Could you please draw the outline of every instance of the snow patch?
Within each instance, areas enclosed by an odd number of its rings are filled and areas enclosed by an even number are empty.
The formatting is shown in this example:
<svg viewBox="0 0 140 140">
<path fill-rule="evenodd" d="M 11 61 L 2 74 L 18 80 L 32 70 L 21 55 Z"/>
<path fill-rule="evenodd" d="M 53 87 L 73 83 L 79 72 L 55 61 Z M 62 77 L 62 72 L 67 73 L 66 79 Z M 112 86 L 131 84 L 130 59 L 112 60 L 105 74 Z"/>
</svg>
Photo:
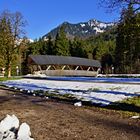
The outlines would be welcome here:
<svg viewBox="0 0 140 140">
<path fill-rule="evenodd" d="M 22 123 L 20 126 L 19 130 L 17 136 L 18 134 L 18 140 L 32 140 L 34 139 L 30 138 L 31 134 L 30 128 L 28 124 L 26 123 Z"/>
<path fill-rule="evenodd" d="M 105 28 L 109 25 L 104 23 L 100 23 L 99 22 L 98 27 L 103 28 Z"/>
<path fill-rule="evenodd" d="M 103 33 L 105 31 L 97 27 L 94 27 L 94 29 L 96 32 L 97 33 Z"/>
<path fill-rule="evenodd" d="M 80 27 L 85 27 L 87 25 L 83 24 L 79 24 L 82 26 Z"/>
<path fill-rule="evenodd" d="M 81 107 L 82 106 L 82 102 L 78 102 L 74 103 L 74 106 Z"/>
<path fill-rule="evenodd" d="M 3 133 L 13 128 L 16 129 L 19 127 L 19 122 L 18 118 L 14 115 L 10 116 L 11 115 L 7 115 L 6 118 L 3 119 L 0 123 L 0 132 Z"/>
<path fill-rule="evenodd" d="M 139 83 L 137 84 L 124 84 L 116 83 L 118 84 L 111 82 L 113 83 L 101 83 L 91 82 L 90 80 L 85 82 L 75 81 L 69 81 L 55 80 L 55 77 L 53 80 L 49 80 L 29 79 L 23 79 L 3 82 L 3 84 L 8 86 L 17 87 L 18 89 L 22 89 L 28 91 L 29 89 L 29 91 L 33 90 L 34 91 L 41 90 L 46 91 L 49 93 L 55 93 L 64 95 L 65 94 L 70 94 L 78 99 L 83 100 L 89 101 L 93 103 L 95 103 L 107 105 L 113 102 L 119 101 L 123 100 L 127 98 L 132 98 L 132 97 L 140 95 L 140 92 Z"/>
<path fill-rule="evenodd" d="M 135 119 L 140 119 L 140 116 L 133 116 L 130 118 Z"/>
<path fill-rule="evenodd" d="M 29 125 L 26 123 L 22 123 L 19 128 L 19 119 L 14 115 L 7 115 L 0 123 L 0 140 L 33 140 L 35 139 L 31 138 L 31 133 Z"/>
</svg>

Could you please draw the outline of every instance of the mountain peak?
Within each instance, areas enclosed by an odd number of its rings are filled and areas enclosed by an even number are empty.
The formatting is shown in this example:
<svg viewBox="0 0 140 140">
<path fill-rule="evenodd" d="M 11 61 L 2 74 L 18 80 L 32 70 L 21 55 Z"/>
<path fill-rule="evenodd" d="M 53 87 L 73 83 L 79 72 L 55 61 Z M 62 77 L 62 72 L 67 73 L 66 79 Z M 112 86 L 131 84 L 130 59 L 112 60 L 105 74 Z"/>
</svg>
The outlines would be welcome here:
<svg viewBox="0 0 140 140">
<path fill-rule="evenodd" d="M 65 25 L 70 24 L 70 23 L 66 21 L 61 24 L 61 25 Z"/>
<path fill-rule="evenodd" d="M 60 28 L 60 27 L 65 25 L 65 32 L 68 38 L 73 39 L 71 38 L 77 37 L 81 38 L 85 38 L 96 35 L 97 34 L 102 33 L 112 28 L 115 24 L 116 23 L 107 22 L 109 23 L 105 22 L 102 22 L 95 19 L 92 19 L 86 22 L 82 22 L 75 24 L 70 23 L 66 21 L 59 25 L 59 26 L 52 30 L 47 34 L 43 36 L 43 38 L 47 38 L 49 34 L 52 38 L 55 38 Z"/>
</svg>

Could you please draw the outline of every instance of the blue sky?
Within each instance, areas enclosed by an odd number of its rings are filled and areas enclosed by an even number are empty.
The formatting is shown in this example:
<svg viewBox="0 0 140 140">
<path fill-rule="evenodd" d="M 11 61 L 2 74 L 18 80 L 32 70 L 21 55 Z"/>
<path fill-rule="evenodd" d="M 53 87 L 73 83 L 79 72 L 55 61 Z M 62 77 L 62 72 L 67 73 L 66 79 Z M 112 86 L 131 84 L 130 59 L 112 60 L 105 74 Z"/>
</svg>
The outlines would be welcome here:
<svg viewBox="0 0 140 140">
<path fill-rule="evenodd" d="M 100 0 L 0 0 L 0 12 L 1 12 L 6 9 L 12 11 L 10 12 L 14 12 L 18 11 L 21 12 L 25 19 L 27 20 L 28 24 L 25 29 L 27 33 L 26 36 L 32 39 L 38 38 L 42 36 L 65 21 L 67 21 L 71 23 L 75 23 L 87 21 L 91 19 L 95 19 L 106 22 L 110 22 L 118 20 L 119 15 L 116 12 L 112 13 L 106 13 L 106 9 L 100 8 L 98 2 Z"/>
</svg>

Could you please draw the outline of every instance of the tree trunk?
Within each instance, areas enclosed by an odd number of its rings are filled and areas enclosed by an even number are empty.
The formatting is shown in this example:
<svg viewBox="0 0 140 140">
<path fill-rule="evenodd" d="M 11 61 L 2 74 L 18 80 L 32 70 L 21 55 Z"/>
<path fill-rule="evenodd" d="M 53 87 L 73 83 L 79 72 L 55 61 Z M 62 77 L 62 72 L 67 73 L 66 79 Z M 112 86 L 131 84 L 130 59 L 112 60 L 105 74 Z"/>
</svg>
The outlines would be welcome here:
<svg viewBox="0 0 140 140">
<path fill-rule="evenodd" d="M 11 77 L 11 64 L 8 64 L 8 78 Z"/>
</svg>

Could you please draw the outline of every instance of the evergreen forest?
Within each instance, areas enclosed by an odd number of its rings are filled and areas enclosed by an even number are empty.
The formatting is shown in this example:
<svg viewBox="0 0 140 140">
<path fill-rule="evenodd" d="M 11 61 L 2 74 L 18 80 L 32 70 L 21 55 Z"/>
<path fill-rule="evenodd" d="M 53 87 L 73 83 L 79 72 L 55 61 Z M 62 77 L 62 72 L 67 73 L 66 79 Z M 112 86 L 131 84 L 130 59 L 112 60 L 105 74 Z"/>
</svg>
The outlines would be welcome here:
<svg viewBox="0 0 140 140">
<path fill-rule="evenodd" d="M 17 12 L 16 13 L 12 13 L 5 11 L 0 15 L 0 65 L 1 71 L 5 70 L 5 74 L 9 77 L 12 75 L 16 75 L 17 73 L 16 69 L 19 68 L 20 75 L 27 74 L 28 72 L 28 56 L 32 54 L 35 55 L 58 55 L 67 56 L 80 57 L 99 60 L 102 66 L 101 73 L 107 74 L 112 73 L 112 69 L 114 70 L 113 73 L 128 73 L 126 74 L 135 73 L 140 73 L 140 14 L 139 9 L 136 9 L 133 3 L 129 2 L 125 8 L 123 8 L 118 23 L 114 27 L 110 29 L 105 32 L 91 36 L 87 38 L 80 38 L 76 37 L 72 39 L 67 38 L 65 31 L 65 26 L 61 26 L 54 40 L 50 35 L 47 39 L 40 38 L 35 40 L 31 43 L 24 35 L 24 28 L 27 22 L 23 18 L 21 13 Z"/>
</svg>

